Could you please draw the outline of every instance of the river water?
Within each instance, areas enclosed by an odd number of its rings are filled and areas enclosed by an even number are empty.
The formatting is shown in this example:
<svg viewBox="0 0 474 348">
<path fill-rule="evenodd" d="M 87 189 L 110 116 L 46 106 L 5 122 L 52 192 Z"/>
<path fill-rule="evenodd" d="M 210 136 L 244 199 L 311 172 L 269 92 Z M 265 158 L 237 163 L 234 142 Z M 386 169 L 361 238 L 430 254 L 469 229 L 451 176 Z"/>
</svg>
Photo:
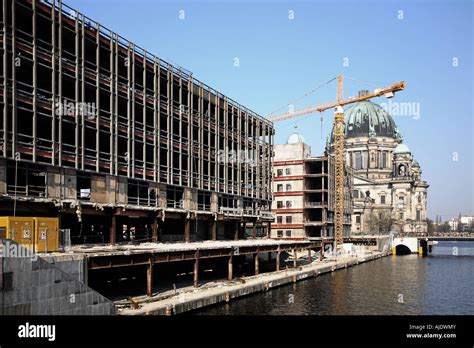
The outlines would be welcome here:
<svg viewBox="0 0 474 348">
<path fill-rule="evenodd" d="M 390 315 L 394 314 L 421 315 L 474 315 L 474 242 L 440 242 L 433 250 L 432 255 L 422 258 L 417 255 L 391 256 L 296 283 L 231 301 L 230 303 L 213 306 L 190 313 L 205 315 Z"/>
</svg>

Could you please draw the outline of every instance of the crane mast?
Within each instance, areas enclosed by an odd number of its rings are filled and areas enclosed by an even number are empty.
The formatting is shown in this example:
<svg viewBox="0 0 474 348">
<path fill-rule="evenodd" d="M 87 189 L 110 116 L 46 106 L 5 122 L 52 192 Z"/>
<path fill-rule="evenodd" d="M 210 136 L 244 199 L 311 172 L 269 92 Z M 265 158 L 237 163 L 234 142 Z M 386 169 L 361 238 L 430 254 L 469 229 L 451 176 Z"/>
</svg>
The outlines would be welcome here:
<svg viewBox="0 0 474 348">
<path fill-rule="evenodd" d="M 344 209 L 344 182 L 345 178 L 344 143 L 345 140 L 344 131 L 345 124 L 344 113 L 342 106 L 370 99 L 376 97 L 385 96 L 389 98 L 393 97 L 395 92 L 405 89 L 406 86 L 405 81 L 398 82 L 387 87 L 376 89 L 372 92 L 352 98 L 344 99 L 343 76 L 339 75 L 337 78 L 338 83 L 335 101 L 308 107 L 302 109 L 268 117 L 271 121 L 275 122 L 293 118 L 317 112 L 322 112 L 331 108 L 335 108 L 333 128 L 334 144 L 334 233 L 334 237 L 336 248 L 343 243 Z"/>
</svg>

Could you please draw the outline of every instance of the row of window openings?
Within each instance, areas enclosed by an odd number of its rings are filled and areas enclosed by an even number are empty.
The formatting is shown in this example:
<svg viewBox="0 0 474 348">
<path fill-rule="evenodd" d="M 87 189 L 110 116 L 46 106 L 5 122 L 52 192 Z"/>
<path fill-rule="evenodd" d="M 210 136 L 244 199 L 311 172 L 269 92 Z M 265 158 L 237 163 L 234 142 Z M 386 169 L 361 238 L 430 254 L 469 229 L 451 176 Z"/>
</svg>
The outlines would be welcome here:
<svg viewBox="0 0 474 348">
<path fill-rule="evenodd" d="M 367 157 L 367 153 L 358 151 L 359 152 L 353 152 L 354 156 L 352 156 L 352 153 L 349 153 L 350 159 L 350 166 L 356 170 L 363 169 L 367 169 L 368 164 Z M 388 166 L 387 156 L 387 152 L 382 152 L 376 159 L 376 154 L 372 151 L 370 161 L 376 163 L 376 167 L 381 168 L 387 168 Z"/>
<path fill-rule="evenodd" d="M 420 210 L 416 210 L 416 221 L 421 221 L 421 212 Z M 356 223 L 359 224 L 361 223 L 361 215 L 356 215 Z M 399 219 L 402 220 L 404 219 L 404 213 L 402 212 L 400 213 L 399 214 Z"/>
<path fill-rule="evenodd" d="M 286 224 L 291 224 L 292 222 L 292 216 L 286 216 L 285 219 Z M 283 216 L 277 216 L 277 224 L 282 224 L 283 222 Z"/>
<path fill-rule="evenodd" d="M 285 207 L 287 208 L 291 208 L 293 203 L 292 201 L 286 201 Z M 277 208 L 284 208 L 283 201 L 277 201 Z"/>
<path fill-rule="evenodd" d="M 277 177 L 283 176 L 284 170 L 282 169 L 277 169 Z M 285 175 L 291 175 L 291 168 L 286 168 L 285 171 Z"/>
<path fill-rule="evenodd" d="M 283 237 L 283 230 L 277 230 L 277 237 Z M 291 237 L 291 230 L 287 230 L 285 231 L 286 233 L 286 237 Z"/>
<path fill-rule="evenodd" d="M 278 184 L 277 187 L 277 192 L 283 192 L 283 186 L 285 185 L 281 184 Z M 292 185 L 290 184 L 286 184 L 286 191 L 292 191 Z"/>
<path fill-rule="evenodd" d="M 404 197 L 398 197 L 398 205 L 399 207 L 403 207 L 405 203 Z M 357 198 L 363 198 L 363 194 L 359 191 L 358 190 L 354 190 L 354 197 Z M 386 204 L 386 197 L 385 195 L 381 195 L 380 198 L 380 204 Z M 422 201 L 422 196 L 418 194 L 417 199 L 418 203 L 421 203 Z M 368 190 L 366 193 L 366 197 L 370 197 L 370 193 Z"/>
</svg>

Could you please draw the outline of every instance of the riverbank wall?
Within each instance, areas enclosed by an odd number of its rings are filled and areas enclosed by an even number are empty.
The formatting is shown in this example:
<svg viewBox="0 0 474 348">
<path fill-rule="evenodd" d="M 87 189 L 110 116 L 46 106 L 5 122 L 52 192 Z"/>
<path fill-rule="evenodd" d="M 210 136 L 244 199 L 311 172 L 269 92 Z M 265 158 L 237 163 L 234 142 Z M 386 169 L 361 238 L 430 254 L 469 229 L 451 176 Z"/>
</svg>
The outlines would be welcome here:
<svg viewBox="0 0 474 348">
<path fill-rule="evenodd" d="M 254 276 L 239 278 L 232 281 L 226 281 L 220 282 L 212 287 L 179 293 L 166 299 L 135 304 L 134 306 L 118 308 L 118 315 L 175 315 L 220 303 L 230 302 L 235 299 L 255 293 L 268 291 L 273 288 L 315 277 L 377 259 L 390 255 L 390 252 L 371 251 L 373 252 L 360 255 L 343 256 L 335 258 L 329 258 L 306 265 L 295 268 L 261 274 Z"/>
</svg>

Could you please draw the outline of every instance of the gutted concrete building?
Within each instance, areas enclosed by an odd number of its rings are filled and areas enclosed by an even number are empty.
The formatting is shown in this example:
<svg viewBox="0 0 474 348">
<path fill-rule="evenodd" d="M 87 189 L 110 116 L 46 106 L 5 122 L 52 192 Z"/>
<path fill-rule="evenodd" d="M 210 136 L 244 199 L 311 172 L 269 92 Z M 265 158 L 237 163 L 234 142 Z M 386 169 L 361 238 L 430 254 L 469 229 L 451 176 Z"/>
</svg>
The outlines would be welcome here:
<svg viewBox="0 0 474 348">
<path fill-rule="evenodd" d="M 272 227 L 272 238 L 300 239 L 326 237 L 334 237 L 334 161 L 333 156 L 324 155 L 320 156 L 312 156 L 310 146 L 306 144 L 302 135 L 295 131 L 288 139 L 287 144 L 275 144 L 275 156 L 273 165 L 274 181 L 274 199 L 272 210 L 275 214 L 276 220 Z M 344 226 L 344 236 L 348 236 L 350 232 L 352 207 L 351 194 L 352 176 L 346 172 L 345 201 Z"/>
<path fill-rule="evenodd" d="M 3 0 L 0 10 L 1 27 L 0 44 L 0 215 L 60 217 L 60 229 L 69 229 L 73 243 L 113 243 L 121 241 L 168 241 L 242 238 L 248 225 L 253 226 L 252 233 L 268 231 L 272 216 L 270 212 L 272 147 L 274 131 L 272 123 L 194 78 L 190 72 L 166 62 L 59 1 Z"/>
</svg>

